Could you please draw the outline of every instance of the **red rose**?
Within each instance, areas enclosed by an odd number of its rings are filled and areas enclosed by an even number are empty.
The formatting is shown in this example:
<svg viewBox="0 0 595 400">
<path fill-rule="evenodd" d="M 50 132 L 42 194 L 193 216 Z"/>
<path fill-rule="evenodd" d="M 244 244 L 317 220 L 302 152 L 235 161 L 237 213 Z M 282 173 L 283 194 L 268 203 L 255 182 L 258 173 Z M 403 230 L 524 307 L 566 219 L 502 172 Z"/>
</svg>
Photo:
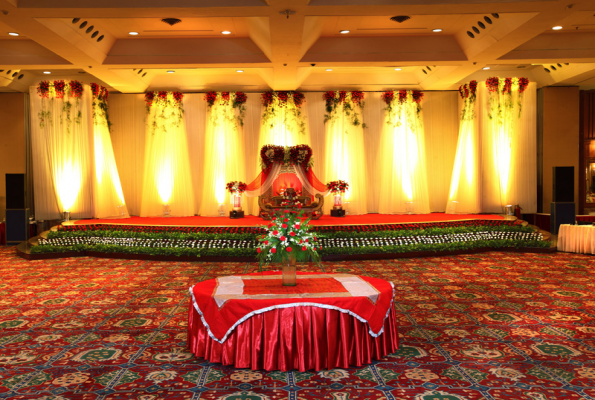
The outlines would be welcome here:
<svg viewBox="0 0 595 400">
<path fill-rule="evenodd" d="M 305 242 L 308 243 L 308 239 L 305 239 Z"/>
<path fill-rule="evenodd" d="M 265 245 L 268 245 L 269 243 L 267 239 L 265 242 Z"/>
<path fill-rule="evenodd" d="M 257 248 L 257 253 L 261 253 L 261 249 L 259 248 Z"/>
<path fill-rule="evenodd" d="M 290 232 L 290 236 L 294 237 L 296 235 L 295 232 L 291 231 L 293 232 Z"/>
<path fill-rule="evenodd" d="M 290 252 L 292 251 L 292 248 L 288 246 L 286 249 L 289 253 Z"/>
<path fill-rule="evenodd" d="M 285 217 L 284 222 L 288 222 L 289 220 L 290 219 L 286 218 Z"/>
<path fill-rule="evenodd" d="M 306 245 L 305 247 L 304 245 L 302 248 L 302 251 L 306 251 L 307 249 Z"/>
<path fill-rule="evenodd" d="M 314 240 L 317 241 L 317 237 L 314 237 Z"/>
<path fill-rule="evenodd" d="M 281 241 L 285 241 L 286 239 L 286 237 L 285 236 L 281 236 L 280 239 Z"/>
<path fill-rule="evenodd" d="M 270 251 L 272 252 L 270 253 L 276 253 L 276 248 L 272 248 Z"/>
<path fill-rule="evenodd" d="M 273 235 L 276 235 L 274 236 L 278 235 L 279 232 L 276 230 L 274 232 L 273 230 Z"/>
<path fill-rule="evenodd" d="M 282 228 L 287 228 L 287 226 L 284 222 L 284 224 L 282 224 Z"/>
</svg>

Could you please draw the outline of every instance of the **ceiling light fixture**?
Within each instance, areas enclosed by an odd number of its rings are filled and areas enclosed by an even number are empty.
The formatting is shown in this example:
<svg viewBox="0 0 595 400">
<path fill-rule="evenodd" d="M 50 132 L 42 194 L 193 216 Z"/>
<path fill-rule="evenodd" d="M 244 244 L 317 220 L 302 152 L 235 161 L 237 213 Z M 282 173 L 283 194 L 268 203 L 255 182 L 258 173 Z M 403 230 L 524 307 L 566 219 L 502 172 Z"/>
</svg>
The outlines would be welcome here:
<svg viewBox="0 0 595 400">
<path fill-rule="evenodd" d="M 394 70 L 396 71 L 400 71 L 403 69 L 399 68 L 395 68 Z"/>
<path fill-rule="evenodd" d="M 333 70 L 329 68 L 329 69 L 324 70 L 328 72 L 332 71 Z"/>
<path fill-rule="evenodd" d="M 346 34 L 350 33 L 350 30 L 341 30 L 340 33 L 342 34 Z"/>
<path fill-rule="evenodd" d="M 552 30 L 560 30 L 564 27 L 560 26 L 556 26 L 552 27 Z"/>
<path fill-rule="evenodd" d="M 19 33 L 13 32 L 9 32 L 8 35 L 13 36 L 19 36 Z"/>
<path fill-rule="evenodd" d="M 130 34 L 128 35 L 135 36 L 139 34 L 140 33 L 133 31 L 127 33 Z"/>
<path fill-rule="evenodd" d="M 437 28 L 432 30 L 434 32 L 442 32 L 442 29 L 441 28 Z"/>
<path fill-rule="evenodd" d="M 245 71 L 243 70 L 238 70 L 235 72 L 239 73 L 243 73 Z"/>
<path fill-rule="evenodd" d="M 51 74 L 51 71 L 43 71 L 43 74 Z"/>
<path fill-rule="evenodd" d="M 231 31 L 228 31 L 227 30 L 220 32 L 224 35 L 228 35 L 231 34 Z"/>
<path fill-rule="evenodd" d="M 167 72 L 168 74 L 172 74 L 176 72 L 173 70 L 168 70 Z"/>
<path fill-rule="evenodd" d="M 404 22 L 410 19 L 412 17 L 408 16 L 393 16 L 395 17 L 391 17 L 390 20 L 400 23 Z"/>
<path fill-rule="evenodd" d="M 484 70 L 488 70 L 491 68 L 488 66 L 481 68 Z"/>
<path fill-rule="evenodd" d="M 181 22 L 181 20 L 177 18 L 162 18 L 161 21 L 171 26 L 172 26 L 176 24 Z"/>
</svg>

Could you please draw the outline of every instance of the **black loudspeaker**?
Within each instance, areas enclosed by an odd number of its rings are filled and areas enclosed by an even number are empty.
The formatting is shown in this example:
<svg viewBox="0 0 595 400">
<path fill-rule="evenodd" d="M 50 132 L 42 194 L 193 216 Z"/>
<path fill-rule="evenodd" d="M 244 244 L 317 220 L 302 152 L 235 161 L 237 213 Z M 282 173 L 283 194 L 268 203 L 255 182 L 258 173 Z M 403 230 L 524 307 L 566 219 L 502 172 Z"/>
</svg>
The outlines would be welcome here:
<svg viewBox="0 0 595 400">
<path fill-rule="evenodd" d="M 235 219 L 244 218 L 244 211 L 240 211 L 235 210 L 231 211 L 230 210 L 229 215 L 230 219 Z"/>
<path fill-rule="evenodd" d="M 552 202 L 556 203 L 559 202 L 574 202 L 574 167 L 553 167 L 553 179 Z"/>
<path fill-rule="evenodd" d="M 29 239 L 29 209 L 6 209 L 6 245 L 15 245 L 20 243 Z"/>
<path fill-rule="evenodd" d="M 25 174 L 6 174 L 5 177 L 6 199 L 6 209 L 25 209 L 26 197 L 26 189 Z"/>
<path fill-rule="evenodd" d="M 550 232 L 552 234 L 558 234 L 560 224 L 574 224 L 576 219 L 575 210 L 575 203 L 571 202 L 567 202 L 563 203 L 559 202 L 557 203 L 551 203 L 551 209 Z"/>
<path fill-rule="evenodd" d="M 330 215 L 333 217 L 345 217 L 345 211 L 344 209 L 340 209 L 334 210 L 336 209 L 331 209 Z"/>
</svg>

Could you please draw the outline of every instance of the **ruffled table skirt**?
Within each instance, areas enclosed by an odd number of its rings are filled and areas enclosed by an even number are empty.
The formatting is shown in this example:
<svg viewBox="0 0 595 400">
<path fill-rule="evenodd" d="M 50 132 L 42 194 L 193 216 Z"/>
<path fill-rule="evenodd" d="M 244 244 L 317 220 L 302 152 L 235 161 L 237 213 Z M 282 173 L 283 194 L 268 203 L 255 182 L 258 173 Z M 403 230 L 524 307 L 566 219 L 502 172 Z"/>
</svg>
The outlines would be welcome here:
<svg viewBox="0 0 595 400">
<path fill-rule="evenodd" d="M 559 229 L 557 245 L 558 251 L 589 254 L 595 254 L 595 227 L 587 225 L 574 225 L 562 224 Z"/>
<path fill-rule="evenodd" d="M 354 366 L 361 367 L 396 351 L 398 347 L 398 331 L 393 307 L 384 322 L 384 332 L 374 339 L 368 332 L 368 325 L 347 314 L 334 310 L 311 306 L 276 309 L 255 315 L 237 326 L 222 345 L 211 338 L 191 302 L 189 309 L 188 346 L 192 353 L 211 362 L 242 368 L 285 371 L 294 370 L 302 371 L 313 370 L 322 370 Z"/>
</svg>

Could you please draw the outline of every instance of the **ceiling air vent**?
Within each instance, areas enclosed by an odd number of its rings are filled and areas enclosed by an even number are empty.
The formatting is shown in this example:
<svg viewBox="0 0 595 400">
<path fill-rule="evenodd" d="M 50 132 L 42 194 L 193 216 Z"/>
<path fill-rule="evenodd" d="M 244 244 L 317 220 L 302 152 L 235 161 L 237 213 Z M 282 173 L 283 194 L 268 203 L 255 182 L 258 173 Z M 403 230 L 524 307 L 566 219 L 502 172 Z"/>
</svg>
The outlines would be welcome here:
<svg viewBox="0 0 595 400">
<path fill-rule="evenodd" d="M 412 17 L 408 16 L 393 16 L 395 17 L 391 17 L 390 20 L 400 23 L 404 22 L 410 19 Z"/>
<path fill-rule="evenodd" d="M 176 24 L 181 22 L 181 20 L 177 18 L 165 18 L 161 20 L 161 21 L 171 26 L 172 26 Z"/>
</svg>

